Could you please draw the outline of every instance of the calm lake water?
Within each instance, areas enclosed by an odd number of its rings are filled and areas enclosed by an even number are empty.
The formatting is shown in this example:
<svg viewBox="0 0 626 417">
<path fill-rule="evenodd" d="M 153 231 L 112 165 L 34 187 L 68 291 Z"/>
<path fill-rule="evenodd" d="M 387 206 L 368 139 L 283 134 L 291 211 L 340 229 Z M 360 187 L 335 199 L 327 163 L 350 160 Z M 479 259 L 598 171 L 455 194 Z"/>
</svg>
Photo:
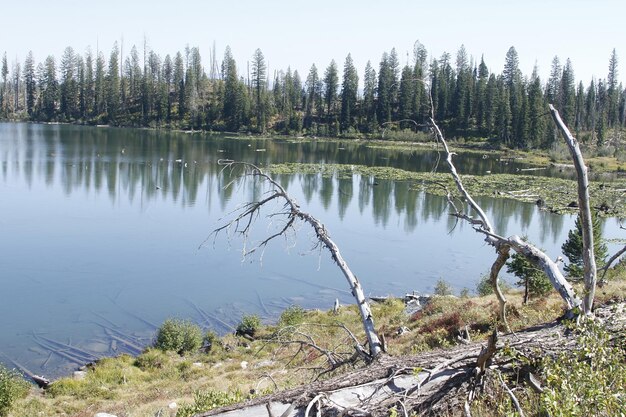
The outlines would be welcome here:
<svg viewBox="0 0 626 417">
<path fill-rule="evenodd" d="M 264 191 L 250 182 L 223 188 L 232 178 L 216 162 L 222 157 L 265 165 L 270 163 L 295 162 L 358 164 L 430 171 L 438 158 L 434 151 L 402 152 L 372 148 L 363 143 L 271 140 L 109 128 L 1 123 L 0 136 L 0 360 L 10 366 L 20 365 L 36 374 L 57 377 L 77 368 L 81 355 L 103 356 L 135 351 L 135 346 L 150 342 L 156 326 L 168 317 L 187 318 L 224 333 L 245 313 L 256 313 L 269 321 L 290 304 L 329 309 L 337 297 L 344 303 L 351 302 L 347 284 L 326 253 L 313 248 L 314 240 L 309 229 L 301 225 L 296 236 L 273 242 L 261 256 L 241 261 L 242 240 L 222 234 L 215 239 L 209 235 L 239 204 L 259 197 Z M 369 295 L 402 294 L 412 291 L 431 292 L 438 279 L 445 279 L 457 290 L 474 288 L 481 275 L 488 271 L 495 252 L 468 226 L 454 223 L 442 198 L 412 190 L 410 182 L 395 182 L 357 175 L 350 179 L 324 178 L 314 175 L 278 176 L 303 208 L 324 222 Z M 573 216 L 559 216 L 539 211 L 534 205 L 502 199 L 483 198 L 478 200 L 487 210 L 500 234 L 525 234 L 555 259 L 574 221 Z M 523 165 L 488 157 L 463 155 L 455 160 L 462 173 L 514 172 Z M 261 216 L 251 239 L 260 237 L 278 223 Z M 605 223 L 605 237 L 620 237 L 615 219 Z"/>
</svg>

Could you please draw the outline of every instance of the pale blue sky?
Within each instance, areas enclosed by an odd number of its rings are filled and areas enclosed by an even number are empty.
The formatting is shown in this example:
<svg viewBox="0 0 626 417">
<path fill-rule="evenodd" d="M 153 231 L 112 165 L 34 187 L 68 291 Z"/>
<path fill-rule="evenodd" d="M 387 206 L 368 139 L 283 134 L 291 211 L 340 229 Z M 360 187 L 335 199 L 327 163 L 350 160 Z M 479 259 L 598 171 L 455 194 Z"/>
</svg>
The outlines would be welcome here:
<svg viewBox="0 0 626 417">
<path fill-rule="evenodd" d="M 477 61 L 482 54 L 491 71 L 501 73 L 507 49 L 513 45 L 519 53 L 521 70 L 529 76 L 536 61 L 545 82 L 554 55 L 558 55 L 563 64 L 568 57 L 572 60 L 576 78 L 588 85 L 591 77 L 606 78 L 610 53 L 615 47 L 620 61 L 619 80 L 626 81 L 626 0 L 537 0 L 519 1 L 497 0 L 479 1 L 443 0 L 438 2 L 417 0 L 409 1 L 334 0 L 305 1 L 291 0 L 264 1 L 242 0 L 221 1 L 179 0 L 26 0 L 18 1 L 0 0 L 2 13 L 0 53 L 6 51 L 10 62 L 23 60 L 28 51 L 32 50 L 38 63 L 50 54 L 59 59 L 65 46 L 71 46 L 81 54 L 89 46 L 95 51 L 97 44 L 107 57 L 115 40 L 123 40 L 126 53 L 134 43 L 141 50 L 145 36 L 150 47 L 162 56 L 184 50 L 186 44 L 199 47 L 205 64 L 208 66 L 209 52 L 214 40 L 220 61 L 226 45 L 230 45 L 241 71 L 257 47 L 262 49 L 272 71 L 290 66 L 305 78 L 313 62 L 321 74 L 333 58 L 342 69 L 346 54 L 351 53 L 361 77 L 368 59 L 377 70 L 382 53 L 395 47 L 404 65 L 417 39 L 436 57 L 446 50 L 454 57 L 461 43 Z"/>
</svg>

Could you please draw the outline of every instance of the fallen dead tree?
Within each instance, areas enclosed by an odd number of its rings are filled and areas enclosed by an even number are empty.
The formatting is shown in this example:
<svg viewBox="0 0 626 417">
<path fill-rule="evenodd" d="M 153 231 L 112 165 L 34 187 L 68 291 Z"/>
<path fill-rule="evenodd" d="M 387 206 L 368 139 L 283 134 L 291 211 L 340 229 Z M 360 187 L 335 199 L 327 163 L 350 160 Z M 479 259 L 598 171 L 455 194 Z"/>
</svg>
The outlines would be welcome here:
<svg viewBox="0 0 626 417">
<path fill-rule="evenodd" d="M 326 415 L 365 416 L 388 416 L 391 408 L 404 411 L 406 415 L 414 413 L 420 416 L 458 415 L 480 390 L 482 376 L 487 375 L 499 381 L 502 373 L 519 371 L 525 367 L 507 355 L 498 353 L 505 345 L 508 351 L 515 350 L 517 357 L 524 358 L 524 362 L 547 356 L 554 356 L 572 349 L 576 346 L 576 334 L 556 321 L 515 333 L 503 334 L 490 338 L 491 342 L 476 342 L 458 346 L 452 349 L 431 351 L 420 355 L 405 357 L 382 356 L 367 367 L 318 382 L 250 400 L 242 404 L 235 404 L 199 414 L 195 417 L 221 416 L 230 417 L 259 416 L 275 417 Z M 626 303 L 615 304 L 596 309 L 597 318 L 606 323 L 609 330 L 617 337 L 626 329 Z M 534 374 L 526 372 L 526 380 L 531 389 L 542 390 L 541 383 Z"/>
<path fill-rule="evenodd" d="M 375 329 L 372 313 L 359 280 L 349 267 L 347 262 L 342 256 L 338 246 L 332 239 L 328 230 L 317 218 L 302 210 L 298 204 L 286 191 L 283 186 L 254 164 L 229 160 L 222 160 L 218 162 L 226 169 L 234 169 L 238 167 L 243 169 L 242 178 L 250 177 L 264 181 L 270 188 L 265 197 L 257 201 L 246 203 L 237 210 L 233 219 L 213 231 L 214 236 L 223 231 L 230 232 L 241 236 L 244 240 L 244 245 L 248 241 L 252 226 L 256 218 L 260 215 L 261 209 L 272 202 L 278 201 L 283 203 L 283 211 L 268 214 L 275 221 L 282 219 L 282 225 L 277 231 L 250 247 L 245 247 L 243 255 L 246 257 L 264 249 L 271 242 L 280 237 L 284 237 L 286 233 L 292 230 L 297 221 L 302 221 L 313 228 L 319 245 L 329 251 L 334 262 L 339 268 L 346 279 L 349 285 L 359 311 L 363 328 L 367 338 L 369 360 L 373 360 L 383 351 L 381 342 Z M 365 354 L 365 349 L 359 343 L 356 350 Z"/>
</svg>

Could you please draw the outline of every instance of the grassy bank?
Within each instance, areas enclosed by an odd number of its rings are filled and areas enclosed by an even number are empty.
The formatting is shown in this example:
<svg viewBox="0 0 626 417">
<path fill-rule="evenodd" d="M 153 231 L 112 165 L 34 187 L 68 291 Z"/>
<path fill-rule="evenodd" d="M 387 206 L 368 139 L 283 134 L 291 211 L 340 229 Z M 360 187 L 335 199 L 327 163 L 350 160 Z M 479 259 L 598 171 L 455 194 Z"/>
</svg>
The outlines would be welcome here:
<svg viewBox="0 0 626 417">
<path fill-rule="evenodd" d="M 47 390 L 32 388 L 27 396 L 17 401 L 10 416 L 16 417 L 37 416 L 92 416 L 99 412 L 106 412 L 119 416 L 187 416 L 199 411 L 324 378 L 364 364 L 358 361 L 329 371 L 329 356 L 340 362 L 354 354 L 351 331 L 359 341 L 364 339 L 357 310 L 352 306 L 342 306 L 337 314 L 331 311 L 306 311 L 294 306 L 284 311 L 276 324 L 255 326 L 254 337 L 231 334 L 218 338 L 210 334 L 204 349 L 182 354 L 150 348 L 137 357 L 123 356 L 99 360 L 96 365 L 87 369 L 84 379 L 64 378 L 54 381 Z M 478 297 L 459 297 L 442 295 L 433 297 L 420 312 L 408 314 L 403 301 L 394 298 L 373 303 L 373 312 L 379 333 L 384 334 L 390 354 L 396 356 L 411 355 L 437 348 L 445 348 L 458 343 L 459 329 L 468 329 L 472 340 L 483 340 L 496 325 L 497 301 L 493 295 Z M 563 302 L 554 292 L 523 305 L 521 292 L 513 290 L 508 293 L 510 326 L 515 330 L 556 319 L 563 313 Z M 623 267 L 619 273 L 613 273 L 608 285 L 598 290 L 598 303 L 626 298 L 626 273 Z M 475 404 L 476 415 L 493 415 L 488 410 L 499 410 L 499 416 L 513 410 L 507 395 L 486 396 Z M 519 394 L 530 405 L 538 394 Z M 540 405 L 529 415 L 539 415 Z"/>
</svg>

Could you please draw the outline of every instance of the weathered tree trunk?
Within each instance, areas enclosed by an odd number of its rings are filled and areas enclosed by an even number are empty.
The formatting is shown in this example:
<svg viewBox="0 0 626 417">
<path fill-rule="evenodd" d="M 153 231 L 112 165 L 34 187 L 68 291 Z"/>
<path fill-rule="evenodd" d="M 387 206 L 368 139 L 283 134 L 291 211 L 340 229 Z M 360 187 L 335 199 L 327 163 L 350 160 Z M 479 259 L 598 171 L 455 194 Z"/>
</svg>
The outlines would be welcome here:
<svg viewBox="0 0 626 417">
<path fill-rule="evenodd" d="M 573 136 L 565 124 L 561 119 L 559 114 L 552 104 L 549 105 L 552 116 L 564 139 L 570 151 L 575 167 L 577 175 L 578 193 L 578 203 L 582 226 L 584 278 L 585 290 L 583 298 L 583 311 L 586 315 L 591 314 L 595 292 L 597 273 L 594 251 L 593 232 L 593 228 L 590 205 L 589 186 L 587 171 L 578 142 Z"/>
<path fill-rule="evenodd" d="M 269 196 L 260 201 L 247 203 L 236 217 L 225 225 L 214 230 L 214 234 L 233 226 L 235 231 L 247 237 L 251 225 L 262 206 L 276 199 L 284 199 L 286 210 L 284 214 L 287 218 L 286 223 L 281 230 L 271 235 L 257 245 L 247 250 L 244 255 L 248 255 L 264 247 L 272 240 L 286 233 L 293 225 L 296 219 L 300 219 L 311 226 L 315 231 L 318 240 L 331 254 L 333 260 L 339 268 L 348 282 L 360 313 L 363 327 L 368 341 L 370 359 L 377 357 L 382 351 L 382 346 L 375 329 L 371 310 L 359 281 L 341 254 L 338 247 L 332 239 L 324 225 L 317 219 L 308 213 L 302 211 L 296 202 L 279 183 L 255 165 L 243 162 L 225 161 L 220 161 L 220 164 L 231 167 L 239 165 L 248 170 L 248 175 L 260 178 L 270 184 L 273 189 Z M 361 350 L 361 345 L 356 348 Z"/>
<path fill-rule="evenodd" d="M 496 260 L 493 264 L 490 271 L 490 278 L 493 290 L 499 302 L 501 320 L 507 331 L 511 331 L 506 318 L 506 305 L 507 301 L 498 283 L 499 272 L 506 263 L 509 257 L 510 248 L 508 245 L 500 244 L 497 249 L 498 256 Z"/>
<path fill-rule="evenodd" d="M 447 162 L 456 185 L 462 197 L 478 215 L 480 219 L 476 219 L 457 211 L 456 216 L 470 222 L 476 231 L 486 235 L 485 241 L 496 248 L 499 254 L 494 267 L 500 262 L 500 246 L 507 246 L 526 257 L 530 262 L 545 272 L 555 288 L 567 304 L 570 316 L 574 309 L 580 306 L 581 302 L 575 294 L 572 287 L 563 276 L 556 263 L 540 250 L 515 235 L 507 238 L 497 235 L 483 210 L 473 199 L 464 187 L 452 161 L 452 154 L 449 149 L 441 131 L 431 116 L 430 120 L 438 140 L 442 145 L 447 155 Z M 499 297 L 501 310 L 506 300 Z M 491 281 L 497 289 L 497 280 L 491 276 Z M 500 270 L 492 268 L 492 275 Z M 504 297 L 499 289 L 496 293 Z M 501 317 L 504 323 L 505 317 Z"/>
</svg>

